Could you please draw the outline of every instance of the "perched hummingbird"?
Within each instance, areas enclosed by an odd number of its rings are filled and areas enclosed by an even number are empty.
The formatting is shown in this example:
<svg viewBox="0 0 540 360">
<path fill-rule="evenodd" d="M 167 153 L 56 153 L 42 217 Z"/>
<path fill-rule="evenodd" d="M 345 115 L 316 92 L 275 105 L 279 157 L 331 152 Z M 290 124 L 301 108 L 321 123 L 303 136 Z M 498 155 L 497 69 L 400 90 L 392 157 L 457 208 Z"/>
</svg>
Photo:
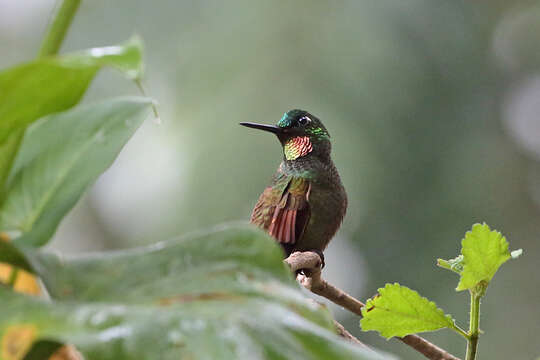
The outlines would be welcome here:
<svg viewBox="0 0 540 360">
<path fill-rule="evenodd" d="M 286 112 L 275 126 L 252 123 L 240 123 L 241 125 L 270 132 L 276 134 L 283 148 L 284 157 L 270 184 L 261 195 L 251 214 L 251 222 L 266 231 L 278 241 L 283 248 L 287 256 L 296 251 L 315 251 L 320 255 L 324 263 L 323 251 L 340 226 L 345 215 L 347 206 L 347 197 L 338 172 L 330 156 L 331 150 L 330 135 L 319 119 L 306 111 L 297 109 Z"/>
</svg>

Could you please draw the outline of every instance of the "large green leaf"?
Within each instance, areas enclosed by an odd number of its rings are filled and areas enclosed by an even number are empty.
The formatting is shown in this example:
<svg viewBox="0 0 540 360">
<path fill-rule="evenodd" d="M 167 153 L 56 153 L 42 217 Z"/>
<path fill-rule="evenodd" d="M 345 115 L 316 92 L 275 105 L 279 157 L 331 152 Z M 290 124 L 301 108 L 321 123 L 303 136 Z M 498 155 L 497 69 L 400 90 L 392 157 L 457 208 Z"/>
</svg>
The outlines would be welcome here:
<svg viewBox="0 0 540 360">
<path fill-rule="evenodd" d="M 17 144 L 25 127 L 39 118 L 48 114 L 68 109 L 77 103 L 83 95 L 94 76 L 101 66 L 110 66 L 118 69 L 130 79 L 138 79 L 142 74 L 142 48 L 141 41 L 136 37 L 126 43 L 116 46 L 89 49 L 81 52 L 55 57 L 44 58 L 4 70 L 0 74 L 0 188 L 2 187 L 8 174 L 11 163 L 17 151 Z"/>
<path fill-rule="evenodd" d="M 72 257 L 64 257 L 30 248 L 22 249 L 32 266 L 42 279 L 53 300 L 50 304 L 1 291 L 0 342 L 9 343 L 10 334 L 24 333 L 31 334 L 33 344 L 43 339 L 74 344 L 88 360 L 161 359 L 383 359 L 380 355 L 347 342 L 335 334 L 331 319 L 326 309 L 314 303 L 303 295 L 287 268 L 282 264 L 282 253 L 273 240 L 257 229 L 243 225 L 228 227 L 131 250 Z"/>
<path fill-rule="evenodd" d="M 3 206 L 0 212 L 0 230 L 19 235 L 14 241 L 34 246 L 42 245 L 50 239 L 62 218 L 73 206 L 85 190 L 104 170 L 108 168 L 124 145 L 148 114 L 150 100 L 143 98 L 125 98 L 77 108 L 68 112 L 47 116 L 29 127 L 27 131 L 11 172 Z"/>
</svg>

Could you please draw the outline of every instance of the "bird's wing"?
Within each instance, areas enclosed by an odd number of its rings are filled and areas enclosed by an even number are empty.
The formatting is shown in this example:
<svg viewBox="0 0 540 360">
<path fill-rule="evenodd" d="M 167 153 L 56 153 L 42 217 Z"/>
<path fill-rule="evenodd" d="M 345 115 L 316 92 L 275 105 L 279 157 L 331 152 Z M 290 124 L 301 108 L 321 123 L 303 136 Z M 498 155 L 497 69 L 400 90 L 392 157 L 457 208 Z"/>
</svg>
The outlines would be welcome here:
<svg viewBox="0 0 540 360">
<path fill-rule="evenodd" d="M 257 225 L 265 230 L 281 244 L 294 244 L 302 235 L 309 220 L 310 213 L 309 204 L 309 197 L 311 185 L 308 179 L 297 177 L 288 177 L 269 187 L 262 193 L 253 211 L 251 218 L 251 222 Z"/>
</svg>

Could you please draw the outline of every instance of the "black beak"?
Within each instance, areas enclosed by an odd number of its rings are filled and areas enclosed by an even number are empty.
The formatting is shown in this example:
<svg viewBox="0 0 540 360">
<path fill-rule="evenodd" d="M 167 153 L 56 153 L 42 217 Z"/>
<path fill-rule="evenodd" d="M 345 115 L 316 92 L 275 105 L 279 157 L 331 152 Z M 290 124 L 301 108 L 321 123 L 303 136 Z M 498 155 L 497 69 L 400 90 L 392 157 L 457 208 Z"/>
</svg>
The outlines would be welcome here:
<svg viewBox="0 0 540 360">
<path fill-rule="evenodd" d="M 281 134 L 283 130 L 282 128 L 276 126 L 270 125 L 261 124 L 246 122 L 241 122 L 240 125 L 252 128 L 270 132 L 276 134 Z"/>
</svg>

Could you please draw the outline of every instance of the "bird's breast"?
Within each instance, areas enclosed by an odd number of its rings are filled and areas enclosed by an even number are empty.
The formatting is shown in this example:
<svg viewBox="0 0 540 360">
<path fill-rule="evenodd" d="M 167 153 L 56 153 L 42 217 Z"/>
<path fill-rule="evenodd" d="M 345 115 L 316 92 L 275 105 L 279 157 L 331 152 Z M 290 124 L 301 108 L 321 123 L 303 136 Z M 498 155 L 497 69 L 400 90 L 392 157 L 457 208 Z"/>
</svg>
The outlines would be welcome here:
<svg viewBox="0 0 540 360">
<path fill-rule="evenodd" d="M 310 209 L 310 218 L 304 234 L 298 245 L 298 250 L 304 250 L 315 249 L 324 250 L 341 225 L 346 212 L 347 204 L 347 197 L 343 187 L 340 181 L 330 186 L 325 183 L 321 184 L 313 181 L 310 195 L 308 201 Z"/>
</svg>

